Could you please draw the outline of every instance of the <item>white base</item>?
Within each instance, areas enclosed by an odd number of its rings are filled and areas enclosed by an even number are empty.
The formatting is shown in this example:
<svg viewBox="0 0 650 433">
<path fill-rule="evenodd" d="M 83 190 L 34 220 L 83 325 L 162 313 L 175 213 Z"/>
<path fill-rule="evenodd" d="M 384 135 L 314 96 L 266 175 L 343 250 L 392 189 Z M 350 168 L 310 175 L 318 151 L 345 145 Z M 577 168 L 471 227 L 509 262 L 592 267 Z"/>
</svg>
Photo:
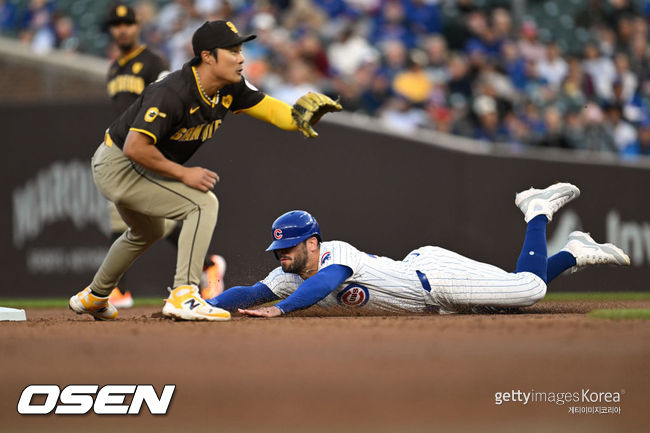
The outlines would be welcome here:
<svg viewBox="0 0 650 433">
<path fill-rule="evenodd" d="M 17 309 L 2 307 L 0 307 L 0 321 L 26 321 L 26 315 L 24 309 Z"/>
</svg>

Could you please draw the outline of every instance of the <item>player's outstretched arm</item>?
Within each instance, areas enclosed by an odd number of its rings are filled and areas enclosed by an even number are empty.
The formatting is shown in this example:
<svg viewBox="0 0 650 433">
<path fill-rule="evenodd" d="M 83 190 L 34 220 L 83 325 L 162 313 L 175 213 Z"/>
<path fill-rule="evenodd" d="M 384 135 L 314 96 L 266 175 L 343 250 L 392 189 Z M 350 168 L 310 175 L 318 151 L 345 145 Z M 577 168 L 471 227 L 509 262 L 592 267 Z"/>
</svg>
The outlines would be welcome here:
<svg viewBox="0 0 650 433">
<path fill-rule="evenodd" d="M 256 305 L 274 301 L 281 299 L 270 290 L 271 289 L 261 282 L 258 282 L 252 286 L 238 286 L 230 288 L 219 295 L 206 301 L 213 306 L 230 311 L 234 311 L 238 309 L 248 308 Z"/>
<path fill-rule="evenodd" d="M 261 317 L 274 317 L 294 311 L 310 307 L 326 297 L 328 295 L 348 278 L 352 275 L 352 269 L 343 265 L 334 264 L 321 269 L 317 274 L 307 279 L 297 288 L 295 292 L 285 299 L 279 302 L 274 307 L 265 307 L 260 309 L 248 310 L 240 309 L 239 313 Z"/>
<path fill-rule="evenodd" d="M 263 99 L 257 104 L 252 107 L 237 112 L 243 112 L 257 119 L 270 123 L 279 128 L 286 130 L 294 131 L 298 129 L 298 128 L 292 116 L 292 107 L 284 102 L 267 95 L 265 95 Z"/>
</svg>

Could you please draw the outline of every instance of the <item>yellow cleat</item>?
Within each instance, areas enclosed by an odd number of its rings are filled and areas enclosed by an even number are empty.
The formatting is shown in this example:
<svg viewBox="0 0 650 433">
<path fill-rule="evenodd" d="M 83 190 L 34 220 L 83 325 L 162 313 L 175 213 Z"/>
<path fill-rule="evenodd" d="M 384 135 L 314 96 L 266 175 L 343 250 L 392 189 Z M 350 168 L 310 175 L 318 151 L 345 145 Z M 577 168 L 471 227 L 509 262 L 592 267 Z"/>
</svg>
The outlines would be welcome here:
<svg viewBox="0 0 650 433">
<path fill-rule="evenodd" d="M 205 300 L 200 297 L 198 287 L 191 285 L 184 285 L 171 290 L 169 296 L 166 300 L 162 312 L 165 317 L 181 320 L 196 320 L 219 321 L 225 321 L 230 320 L 231 316 L 228 311 L 209 305 Z"/>
<path fill-rule="evenodd" d="M 118 311 L 109 301 L 108 296 L 104 297 L 97 296 L 91 293 L 90 287 L 88 287 L 70 298 L 69 303 L 69 308 L 78 314 L 87 313 L 91 315 L 97 320 L 114 320 L 118 315 Z"/>
</svg>

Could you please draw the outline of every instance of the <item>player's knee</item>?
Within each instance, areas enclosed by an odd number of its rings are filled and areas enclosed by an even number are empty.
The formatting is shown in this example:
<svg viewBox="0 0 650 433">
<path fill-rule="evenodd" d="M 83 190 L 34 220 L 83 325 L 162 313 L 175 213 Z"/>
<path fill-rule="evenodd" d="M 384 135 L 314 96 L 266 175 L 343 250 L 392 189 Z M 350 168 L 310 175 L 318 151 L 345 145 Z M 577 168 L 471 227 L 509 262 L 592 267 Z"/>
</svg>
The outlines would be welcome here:
<svg viewBox="0 0 650 433">
<path fill-rule="evenodd" d="M 217 198 L 213 193 L 209 191 L 202 197 L 200 204 L 202 215 L 205 215 L 206 218 L 212 219 L 216 222 L 217 217 L 219 208 L 219 202 Z"/>
<path fill-rule="evenodd" d="M 165 227 L 164 222 L 160 224 L 152 224 L 147 226 L 135 228 L 130 228 L 127 237 L 131 242 L 133 242 L 145 245 L 149 245 L 164 237 L 165 233 Z"/>
<path fill-rule="evenodd" d="M 525 300 L 525 304 L 522 306 L 529 306 L 534 304 L 542 300 L 545 296 L 547 289 L 547 285 L 540 281 L 540 285 L 530 290 L 529 296 Z"/>
</svg>

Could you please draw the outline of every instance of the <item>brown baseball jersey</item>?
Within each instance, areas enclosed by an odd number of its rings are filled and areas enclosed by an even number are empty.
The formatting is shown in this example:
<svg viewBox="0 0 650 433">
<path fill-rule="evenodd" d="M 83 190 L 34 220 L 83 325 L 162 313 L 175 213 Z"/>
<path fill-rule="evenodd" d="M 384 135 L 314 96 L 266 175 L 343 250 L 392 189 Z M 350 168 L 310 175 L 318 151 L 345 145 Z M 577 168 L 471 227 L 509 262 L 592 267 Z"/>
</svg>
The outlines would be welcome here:
<svg viewBox="0 0 650 433">
<path fill-rule="evenodd" d="M 121 57 L 112 62 L 108 72 L 107 81 L 107 91 L 111 101 L 113 116 L 115 118 L 122 114 L 138 97 L 149 84 L 157 80 L 162 72 L 168 71 L 169 67 L 166 61 L 157 54 L 143 45 L 138 48 L 130 54 Z"/>
<path fill-rule="evenodd" d="M 266 96 L 243 78 L 239 83 L 223 86 L 212 100 L 206 98 L 200 88 L 200 82 L 195 68 L 188 63 L 183 68 L 148 86 L 137 100 L 117 119 L 109 126 L 109 137 L 122 150 L 129 130 L 134 130 L 149 136 L 164 156 L 170 160 L 182 164 L 188 160 L 204 142 L 210 138 L 219 127 L 229 111 L 235 112 L 255 106 Z"/>
</svg>

